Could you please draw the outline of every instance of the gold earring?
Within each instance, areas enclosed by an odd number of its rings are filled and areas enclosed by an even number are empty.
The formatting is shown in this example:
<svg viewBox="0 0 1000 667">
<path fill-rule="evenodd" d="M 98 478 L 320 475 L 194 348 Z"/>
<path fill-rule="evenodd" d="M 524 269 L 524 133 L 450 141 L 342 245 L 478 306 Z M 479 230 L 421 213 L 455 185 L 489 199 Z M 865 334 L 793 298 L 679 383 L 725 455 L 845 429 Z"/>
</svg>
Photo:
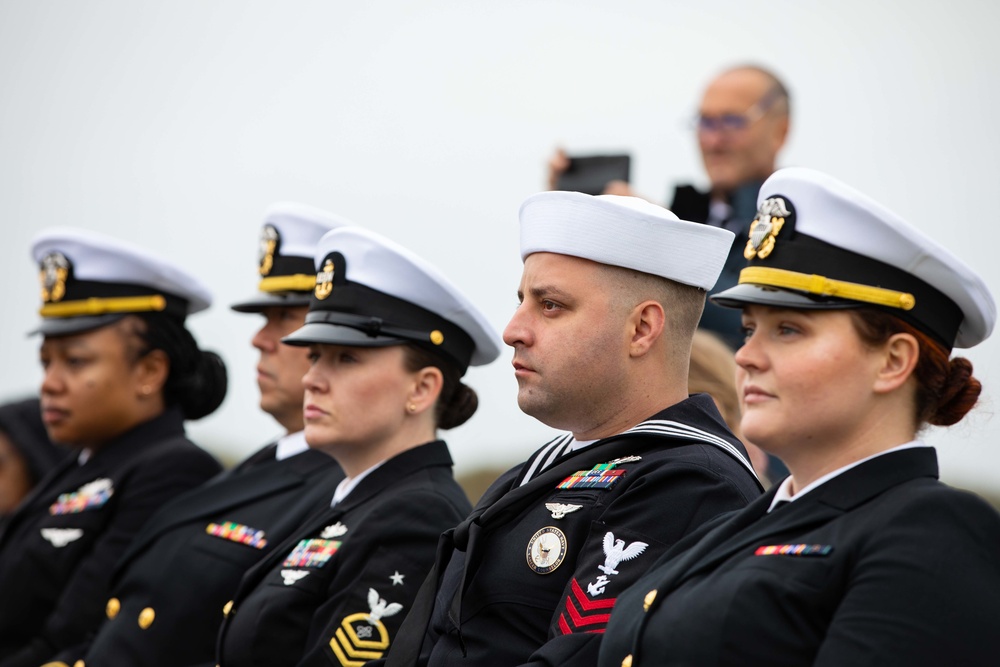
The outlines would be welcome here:
<svg viewBox="0 0 1000 667">
<path fill-rule="evenodd" d="M 412 413 L 416 411 L 417 407 L 415 404 L 411 403 L 407 405 L 407 408 L 408 412 Z"/>
<path fill-rule="evenodd" d="M 146 385 L 141 388 L 141 391 L 144 396 L 149 396 L 152 392 L 152 388 L 148 385 Z"/>
</svg>

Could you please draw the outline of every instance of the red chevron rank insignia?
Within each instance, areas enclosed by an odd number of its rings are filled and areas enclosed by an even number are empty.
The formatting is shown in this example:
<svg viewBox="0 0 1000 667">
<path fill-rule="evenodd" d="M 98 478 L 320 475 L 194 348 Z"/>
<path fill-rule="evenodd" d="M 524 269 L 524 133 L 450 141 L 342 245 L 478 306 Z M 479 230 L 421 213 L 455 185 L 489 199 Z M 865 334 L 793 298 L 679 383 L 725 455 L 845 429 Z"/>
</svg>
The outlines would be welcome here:
<svg viewBox="0 0 1000 667">
<path fill-rule="evenodd" d="M 597 600 L 590 600 L 574 577 L 571 581 L 571 593 L 566 597 L 565 609 L 560 615 L 558 623 L 560 632 L 565 635 L 578 632 L 599 633 L 604 633 L 613 607 L 617 598 L 612 598 Z"/>
</svg>

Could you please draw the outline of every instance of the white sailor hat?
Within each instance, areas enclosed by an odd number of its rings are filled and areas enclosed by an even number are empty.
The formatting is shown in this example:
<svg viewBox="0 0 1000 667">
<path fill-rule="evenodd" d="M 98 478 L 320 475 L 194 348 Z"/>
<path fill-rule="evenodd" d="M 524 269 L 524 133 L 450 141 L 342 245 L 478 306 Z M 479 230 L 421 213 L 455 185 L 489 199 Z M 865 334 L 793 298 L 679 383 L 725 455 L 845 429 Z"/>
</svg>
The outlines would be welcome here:
<svg viewBox="0 0 1000 667">
<path fill-rule="evenodd" d="M 960 260 L 892 212 L 856 190 L 823 173 L 803 168 L 788 168 L 777 171 L 763 183 L 758 196 L 758 213 L 752 224 L 744 254 L 749 261 L 736 286 L 710 297 L 717 304 L 737 308 L 749 303 L 800 309 L 835 309 L 873 307 L 894 314 L 942 343 L 947 349 L 972 347 L 989 337 L 997 316 L 994 299 L 983 281 Z"/>
<path fill-rule="evenodd" d="M 231 306 L 232 310 L 245 313 L 258 313 L 269 307 L 308 306 L 315 283 L 314 257 L 319 239 L 327 232 L 335 228 L 354 223 L 317 208 L 295 202 L 278 202 L 270 206 L 266 212 L 260 235 L 258 261 L 258 273 L 260 277 L 257 294 Z"/>
<path fill-rule="evenodd" d="M 33 333 L 55 336 L 82 332 L 112 323 L 129 314 L 148 312 L 163 312 L 183 320 L 187 315 L 209 308 L 212 296 L 202 283 L 178 267 L 132 244 L 91 231 L 67 228 L 53 228 L 42 232 L 33 240 L 31 253 L 40 266 L 42 306 L 39 312 L 43 322 Z"/>
<path fill-rule="evenodd" d="M 681 220 L 669 210 L 639 198 L 611 195 L 593 196 L 577 192 L 551 191 L 536 194 L 525 200 L 520 209 L 520 246 L 522 259 L 535 252 L 548 252 L 578 257 L 605 264 L 627 268 L 663 277 L 684 284 L 710 290 L 717 280 L 732 246 L 734 236 L 732 232 L 703 224 Z"/>
<path fill-rule="evenodd" d="M 328 233 L 320 240 L 316 257 L 316 284 L 304 326 L 283 339 L 285 343 L 302 346 L 316 343 L 366 347 L 386 346 L 414 342 L 450 357 L 463 372 L 470 366 L 487 364 L 498 357 L 501 347 L 498 333 L 492 328 L 484 314 L 436 268 L 412 252 L 377 234 L 359 227 L 341 227 Z"/>
</svg>

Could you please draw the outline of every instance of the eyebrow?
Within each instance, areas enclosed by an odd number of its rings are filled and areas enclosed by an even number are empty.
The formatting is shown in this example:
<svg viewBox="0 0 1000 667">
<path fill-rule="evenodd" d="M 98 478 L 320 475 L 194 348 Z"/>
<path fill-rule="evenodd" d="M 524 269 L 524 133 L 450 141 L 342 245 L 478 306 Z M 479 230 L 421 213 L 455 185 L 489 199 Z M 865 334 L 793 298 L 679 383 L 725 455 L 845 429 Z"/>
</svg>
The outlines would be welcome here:
<svg viewBox="0 0 1000 667">
<path fill-rule="evenodd" d="M 86 348 L 88 347 L 87 342 L 76 336 L 69 336 L 71 337 L 59 338 L 55 340 L 43 341 L 39 349 L 43 349 L 48 343 L 48 349 L 57 349 L 62 350 L 71 349 Z"/>
<path fill-rule="evenodd" d="M 533 287 L 528 290 L 531 296 L 536 299 L 548 297 L 554 297 L 562 299 L 571 299 L 572 295 L 564 290 L 552 285 L 541 285 Z M 519 289 L 518 293 L 519 297 L 523 297 L 523 293 Z"/>
</svg>

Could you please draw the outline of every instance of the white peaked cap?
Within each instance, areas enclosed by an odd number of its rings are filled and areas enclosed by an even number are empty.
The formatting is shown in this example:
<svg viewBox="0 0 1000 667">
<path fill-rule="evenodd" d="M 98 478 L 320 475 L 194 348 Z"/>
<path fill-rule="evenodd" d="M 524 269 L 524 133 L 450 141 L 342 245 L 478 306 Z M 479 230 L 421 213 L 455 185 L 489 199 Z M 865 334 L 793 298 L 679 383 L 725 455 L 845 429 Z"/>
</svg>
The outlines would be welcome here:
<svg viewBox="0 0 1000 667">
<path fill-rule="evenodd" d="M 747 243 L 748 266 L 741 273 L 739 284 L 710 298 L 721 305 L 737 307 L 750 303 L 806 309 L 873 307 L 884 309 L 937 338 L 947 347 L 969 348 L 988 338 L 996 322 L 996 303 L 987 285 L 971 268 L 934 240 L 873 199 L 825 173 L 805 168 L 787 168 L 777 171 L 763 183 L 758 195 L 758 212 Z"/>
<path fill-rule="evenodd" d="M 136 245 L 92 231 L 72 228 L 50 228 L 38 234 L 32 242 L 31 255 L 40 264 L 43 291 L 42 324 L 38 331 L 48 335 L 71 333 L 93 328 L 119 319 L 126 314 L 162 310 L 180 317 L 207 309 L 213 300 L 209 291 L 202 282 L 173 263 L 155 255 Z"/>
<path fill-rule="evenodd" d="M 293 345 L 320 343 L 366 346 L 390 345 L 410 341 L 423 344 L 449 355 L 463 367 L 487 364 L 499 357 L 501 346 L 500 337 L 481 310 L 435 267 L 409 250 L 382 236 L 360 227 L 341 227 L 326 234 L 319 242 L 316 256 L 317 284 L 304 327 L 282 340 Z"/>
</svg>

